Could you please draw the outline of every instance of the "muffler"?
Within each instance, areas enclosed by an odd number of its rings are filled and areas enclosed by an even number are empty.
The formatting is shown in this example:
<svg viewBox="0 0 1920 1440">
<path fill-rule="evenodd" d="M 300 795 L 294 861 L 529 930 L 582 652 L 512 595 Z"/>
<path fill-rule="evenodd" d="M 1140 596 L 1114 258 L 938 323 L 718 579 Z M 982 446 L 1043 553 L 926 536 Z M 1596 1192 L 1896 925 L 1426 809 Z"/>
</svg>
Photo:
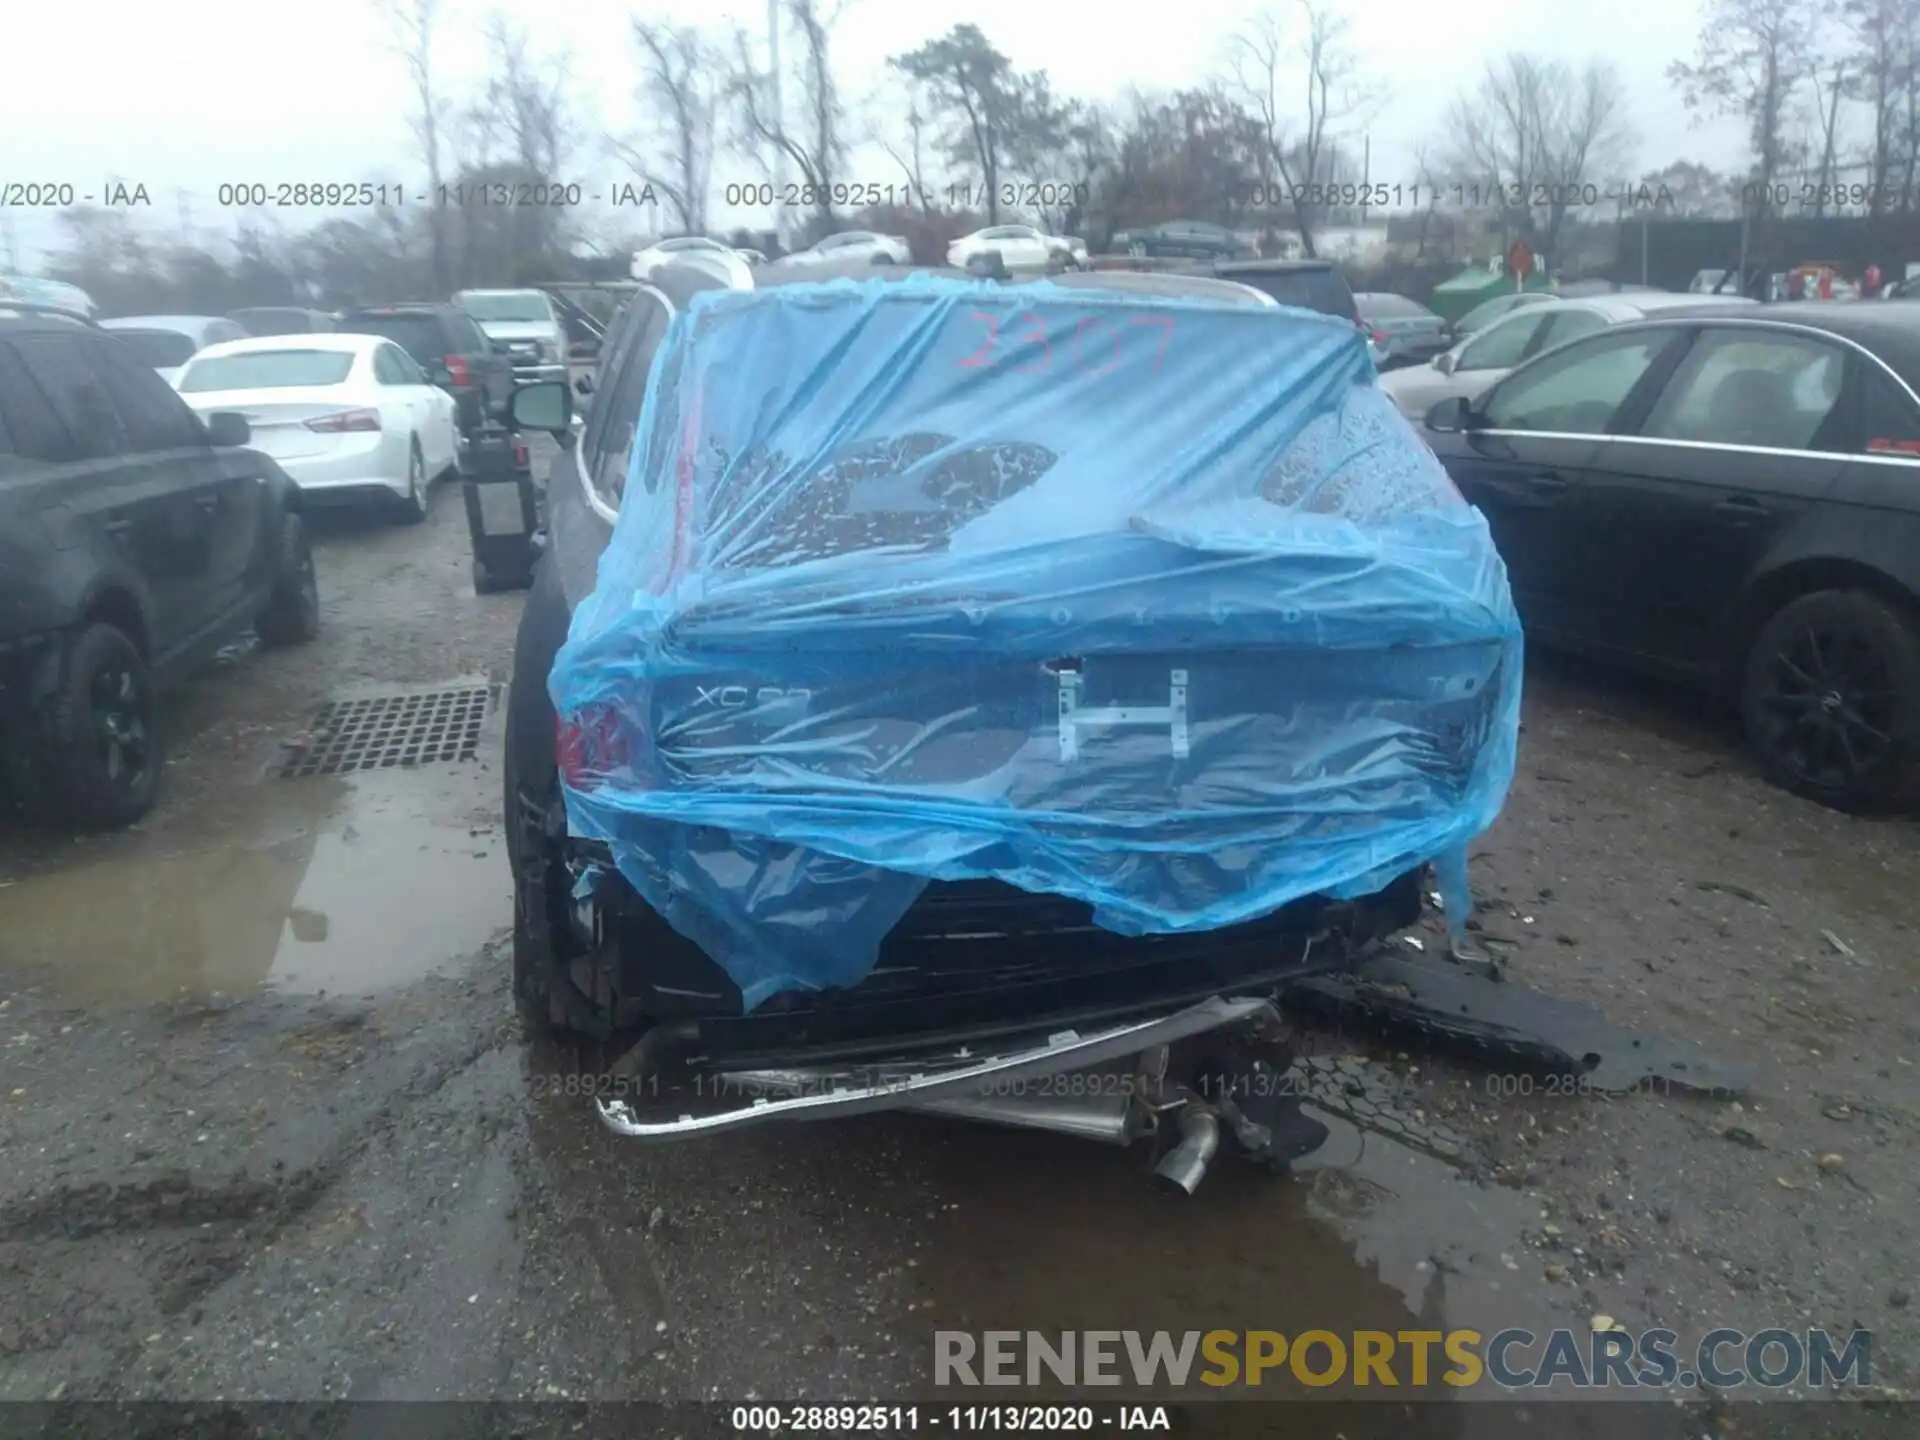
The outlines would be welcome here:
<svg viewBox="0 0 1920 1440">
<path fill-rule="evenodd" d="M 1219 1148 L 1220 1124 L 1217 1115 L 1197 1101 L 1190 1100 L 1183 1109 L 1180 1118 L 1180 1139 L 1155 1168 L 1155 1182 L 1167 1189 L 1190 1195 L 1196 1191 Z"/>
</svg>

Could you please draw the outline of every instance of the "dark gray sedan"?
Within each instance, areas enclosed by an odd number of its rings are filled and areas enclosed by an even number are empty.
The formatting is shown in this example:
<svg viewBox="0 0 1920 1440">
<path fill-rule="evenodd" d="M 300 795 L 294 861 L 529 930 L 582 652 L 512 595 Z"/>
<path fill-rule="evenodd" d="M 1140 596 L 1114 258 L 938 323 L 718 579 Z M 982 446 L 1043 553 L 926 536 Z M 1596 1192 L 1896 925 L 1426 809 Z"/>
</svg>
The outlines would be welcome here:
<svg viewBox="0 0 1920 1440">
<path fill-rule="evenodd" d="M 1412 299 L 1389 292 L 1357 292 L 1354 297 L 1361 321 L 1370 333 L 1376 353 L 1376 363 L 1382 371 L 1427 362 L 1453 345 L 1455 337 L 1451 327 L 1438 315 Z"/>
</svg>

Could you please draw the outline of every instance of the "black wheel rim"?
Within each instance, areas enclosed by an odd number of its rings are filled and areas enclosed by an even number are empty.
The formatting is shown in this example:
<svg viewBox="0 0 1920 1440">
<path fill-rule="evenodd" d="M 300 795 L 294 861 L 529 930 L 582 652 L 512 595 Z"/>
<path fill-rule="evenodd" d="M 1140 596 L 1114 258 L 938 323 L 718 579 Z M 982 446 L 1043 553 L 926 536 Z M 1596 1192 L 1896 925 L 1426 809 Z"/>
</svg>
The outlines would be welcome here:
<svg viewBox="0 0 1920 1440">
<path fill-rule="evenodd" d="M 1768 658 L 1758 699 L 1762 744 L 1786 771 L 1808 785 L 1835 791 L 1852 789 L 1874 774 L 1892 752 L 1899 696 L 1891 667 L 1879 646 L 1858 630 L 1842 625 L 1805 627 L 1782 643 Z"/>
<path fill-rule="evenodd" d="M 146 714 L 145 697 L 141 681 L 127 665 L 111 662 L 95 671 L 88 686 L 94 747 L 107 783 L 125 792 L 136 792 L 143 786 L 153 762 L 153 752 Z"/>
</svg>

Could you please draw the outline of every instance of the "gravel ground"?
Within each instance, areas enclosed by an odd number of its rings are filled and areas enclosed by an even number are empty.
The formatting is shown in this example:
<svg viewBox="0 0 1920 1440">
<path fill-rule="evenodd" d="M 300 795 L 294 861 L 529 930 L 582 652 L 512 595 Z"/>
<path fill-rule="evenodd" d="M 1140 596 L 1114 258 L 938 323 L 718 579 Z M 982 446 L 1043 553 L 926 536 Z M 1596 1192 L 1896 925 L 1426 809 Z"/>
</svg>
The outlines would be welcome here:
<svg viewBox="0 0 1920 1440">
<path fill-rule="evenodd" d="M 1478 938 L 1518 980 L 1758 1066 L 1760 1084 L 1737 1104 L 1672 1094 L 1556 1095 L 1457 1059 L 1308 1031 L 1302 1046 L 1354 1103 L 1324 1150 L 1287 1179 L 1221 1165 L 1194 1199 L 1176 1204 L 1144 1184 L 1135 1157 L 1041 1136 L 901 1116 L 642 1151 L 606 1136 L 565 1084 L 574 1058 L 521 1036 L 507 992 L 505 860 L 498 824 L 497 715 L 473 761 L 323 781 L 271 778 L 268 768 L 324 698 L 504 678 L 520 597 L 471 594 L 463 514 L 450 491 L 422 528 L 334 522 L 320 541 L 324 636 L 297 651 L 235 653 L 173 703 L 174 750 L 161 807 L 133 833 L 84 840 L 0 830 L 0 1398 L 748 1399 L 928 1394 L 934 1328 L 1405 1328 L 1411 1324 L 1579 1326 L 1601 1311 L 1628 1325 L 1871 1328 L 1877 1383 L 1913 1384 L 1919 1026 L 1911 926 L 1920 852 L 1912 821 L 1845 818 L 1779 794 L 1753 777 L 1727 724 L 1666 692 L 1563 663 L 1533 663 L 1519 777 L 1504 818 L 1475 850 Z M 1342 1434 L 1486 1434 L 1463 1419 L 1413 1433 L 1397 1408 L 1349 1407 Z"/>
</svg>

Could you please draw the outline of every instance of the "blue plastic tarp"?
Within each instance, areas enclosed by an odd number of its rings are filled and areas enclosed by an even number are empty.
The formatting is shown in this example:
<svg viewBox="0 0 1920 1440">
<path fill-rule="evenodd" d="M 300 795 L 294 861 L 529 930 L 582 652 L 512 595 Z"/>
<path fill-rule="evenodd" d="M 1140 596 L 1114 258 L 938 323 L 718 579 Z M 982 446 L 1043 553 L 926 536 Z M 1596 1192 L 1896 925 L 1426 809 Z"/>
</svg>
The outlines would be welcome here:
<svg viewBox="0 0 1920 1440">
<path fill-rule="evenodd" d="M 1309 312 L 1034 284 L 1010 286 L 922 277 L 704 294 L 671 324 L 652 373 L 616 528 L 551 676 L 551 693 L 571 741 L 562 777 L 572 833 L 605 840 L 626 880 L 734 978 L 749 1008 L 782 991 L 855 985 L 927 882 L 990 878 L 1087 902 L 1098 924 L 1120 934 L 1207 930 L 1253 919 L 1309 894 L 1359 897 L 1430 859 L 1459 875 L 1464 844 L 1496 818 L 1515 768 L 1522 642 L 1504 571 L 1484 523 L 1383 393 L 1356 328 Z"/>
</svg>

